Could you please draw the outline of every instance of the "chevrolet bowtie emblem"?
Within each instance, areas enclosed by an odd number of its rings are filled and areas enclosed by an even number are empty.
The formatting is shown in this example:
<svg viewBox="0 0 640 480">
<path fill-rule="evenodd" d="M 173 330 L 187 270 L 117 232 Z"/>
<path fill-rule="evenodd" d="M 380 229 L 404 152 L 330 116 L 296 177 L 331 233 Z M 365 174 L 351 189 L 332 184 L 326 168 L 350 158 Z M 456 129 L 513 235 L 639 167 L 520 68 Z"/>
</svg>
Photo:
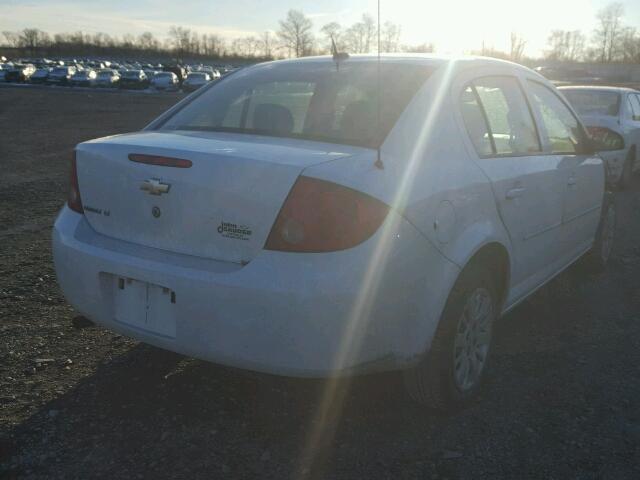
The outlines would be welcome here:
<svg viewBox="0 0 640 480">
<path fill-rule="evenodd" d="M 158 179 L 152 179 L 154 178 L 145 180 L 141 185 L 140 189 L 147 192 L 152 195 L 160 195 L 164 193 L 168 193 L 170 189 L 170 184 L 163 183 Z"/>
</svg>

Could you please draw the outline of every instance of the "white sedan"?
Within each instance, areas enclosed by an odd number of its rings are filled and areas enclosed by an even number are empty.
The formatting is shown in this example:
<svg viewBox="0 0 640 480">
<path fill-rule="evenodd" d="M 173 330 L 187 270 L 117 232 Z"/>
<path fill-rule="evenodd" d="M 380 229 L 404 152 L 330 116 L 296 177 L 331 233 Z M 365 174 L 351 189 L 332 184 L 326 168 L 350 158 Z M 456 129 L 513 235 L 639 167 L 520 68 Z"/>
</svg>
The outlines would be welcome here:
<svg viewBox="0 0 640 480">
<path fill-rule="evenodd" d="M 261 64 L 236 71 L 196 97 L 188 97 L 140 132 L 103 138 L 78 144 L 73 161 L 70 197 L 54 225 L 53 249 L 58 280 L 69 302 L 83 315 L 117 332 L 166 349 L 214 362 L 271 373 L 300 376 L 325 376 L 401 369 L 412 398 L 437 407 L 462 404 L 475 396 L 485 375 L 495 320 L 585 254 L 593 266 L 603 268 L 611 252 L 616 211 L 605 190 L 605 169 L 576 114 L 545 78 L 521 66 L 491 59 L 383 56 L 378 66 L 374 57 L 358 57 L 336 60 L 325 57 Z"/>
<path fill-rule="evenodd" d="M 569 87 L 560 87 L 561 92 L 565 95 L 574 108 L 578 112 L 589 131 L 606 148 L 599 153 L 607 163 L 611 183 L 616 184 L 623 188 L 628 187 L 634 174 L 640 170 L 640 163 L 637 156 L 637 150 L 640 143 L 640 92 L 634 89 L 614 87 L 586 86 L 573 86 Z"/>
<path fill-rule="evenodd" d="M 151 80 L 151 86 L 158 90 L 178 90 L 179 86 L 179 80 L 176 74 L 172 72 L 157 72 Z"/>
</svg>

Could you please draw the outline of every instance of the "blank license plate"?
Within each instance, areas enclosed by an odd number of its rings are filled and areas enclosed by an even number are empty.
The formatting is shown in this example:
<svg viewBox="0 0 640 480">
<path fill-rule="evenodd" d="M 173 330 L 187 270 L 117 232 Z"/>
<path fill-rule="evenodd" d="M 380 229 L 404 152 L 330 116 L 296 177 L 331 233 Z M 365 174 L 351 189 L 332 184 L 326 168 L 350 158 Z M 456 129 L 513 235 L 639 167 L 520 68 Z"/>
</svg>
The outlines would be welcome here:
<svg viewBox="0 0 640 480">
<path fill-rule="evenodd" d="M 176 338 L 176 301 L 175 292 L 165 287 L 132 279 L 117 276 L 113 276 L 114 286 L 114 303 L 115 317 L 118 322 L 165 337 Z"/>
</svg>

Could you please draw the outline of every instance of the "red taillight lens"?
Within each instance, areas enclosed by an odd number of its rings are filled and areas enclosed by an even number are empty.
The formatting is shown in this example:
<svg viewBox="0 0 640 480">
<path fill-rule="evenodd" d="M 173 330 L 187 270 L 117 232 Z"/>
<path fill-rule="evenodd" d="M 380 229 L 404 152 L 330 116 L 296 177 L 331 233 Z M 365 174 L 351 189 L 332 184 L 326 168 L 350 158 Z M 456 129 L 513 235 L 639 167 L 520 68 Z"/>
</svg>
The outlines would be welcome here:
<svg viewBox="0 0 640 480">
<path fill-rule="evenodd" d="M 76 161 L 76 153 L 74 150 L 73 156 L 71 161 L 70 178 L 70 183 L 68 199 L 68 206 L 73 210 L 79 213 L 83 214 L 84 212 L 79 190 Z"/>
<path fill-rule="evenodd" d="M 367 195 L 333 183 L 307 177 L 299 177 L 288 196 L 275 222 L 265 245 L 265 249 L 293 252 L 326 252 L 347 249 L 365 241 L 378 229 L 386 217 L 389 208 L 386 204 Z"/>
</svg>

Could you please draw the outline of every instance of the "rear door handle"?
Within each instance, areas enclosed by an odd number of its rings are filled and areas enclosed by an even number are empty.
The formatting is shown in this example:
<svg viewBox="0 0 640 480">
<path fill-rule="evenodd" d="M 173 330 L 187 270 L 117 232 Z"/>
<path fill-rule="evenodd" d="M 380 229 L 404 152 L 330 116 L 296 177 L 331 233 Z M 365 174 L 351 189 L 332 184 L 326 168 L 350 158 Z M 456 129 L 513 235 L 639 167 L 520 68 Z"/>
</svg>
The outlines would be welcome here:
<svg viewBox="0 0 640 480">
<path fill-rule="evenodd" d="M 525 191 L 525 188 L 521 187 L 517 187 L 512 189 L 511 189 L 506 192 L 506 199 L 514 199 L 522 196 Z"/>
</svg>

